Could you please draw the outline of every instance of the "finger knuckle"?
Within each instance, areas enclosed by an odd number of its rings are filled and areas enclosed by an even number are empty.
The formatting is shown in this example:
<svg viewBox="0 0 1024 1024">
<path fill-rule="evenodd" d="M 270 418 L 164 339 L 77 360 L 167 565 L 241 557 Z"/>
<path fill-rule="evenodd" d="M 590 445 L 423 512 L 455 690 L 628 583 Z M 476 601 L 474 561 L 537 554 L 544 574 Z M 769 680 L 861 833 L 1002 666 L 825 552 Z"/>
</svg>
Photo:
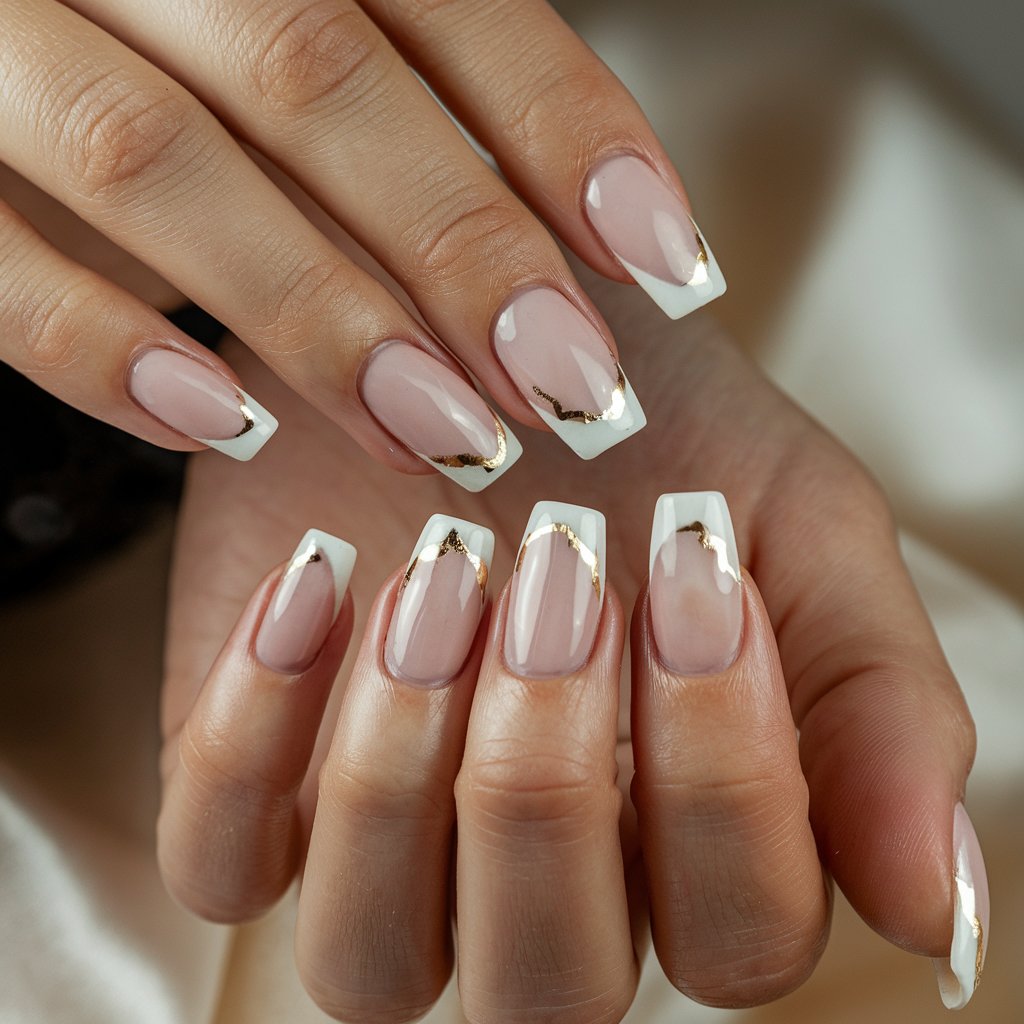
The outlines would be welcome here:
<svg viewBox="0 0 1024 1024">
<path fill-rule="evenodd" d="M 358 8 L 343 9 L 332 0 L 304 0 L 289 5 L 262 33 L 255 46 L 256 56 L 252 63 L 252 84 L 267 112 L 293 116 L 328 100 L 366 103 L 371 95 L 387 78 L 393 66 L 394 55 L 383 36 L 375 30 Z"/>
<path fill-rule="evenodd" d="M 403 772 L 384 772 L 372 765 L 360 761 L 328 759 L 321 768 L 319 778 L 319 800 L 336 814 L 342 815 L 365 834 L 387 834 L 397 830 L 417 833 L 432 832 L 441 827 L 448 827 L 453 817 L 453 797 L 435 781 L 427 777 L 411 777 Z"/>
<path fill-rule="evenodd" d="M 98 296 L 82 282 L 68 281 L 57 283 L 41 284 L 30 278 L 32 295 L 21 304 L 21 325 L 17 333 L 21 339 L 25 364 L 28 374 L 42 376 L 65 373 L 73 368 L 86 352 L 82 342 L 83 332 L 105 316 L 107 304 L 101 302 Z"/>
<path fill-rule="evenodd" d="M 532 239 L 527 217 L 512 198 L 495 194 L 489 189 L 469 186 L 453 191 L 448 187 L 447 193 L 434 200 L 431 209 L 415 220 L 402 239 L 403 269 L 406 276 L 433 290 L 445 290 L 471 276 L 490 278 L 508 266 L 527 261 Z"/>
<path fill-rule="evenodd" d="M 257 329 L 263 336 L 263 349 L 284 356 L 304 350 L 312 339 L 323 333 L 325 324 L 335 331 L 340 323 L 356 329 L 360 308 L 365 304 L 355 268 L 341 259 L 329 258 L 301 258 L 282 268 L 275 296 L 264 308 Z"/>
<path fill-rule="evenodd" d="M 519 836 L 553 840 L 582 837 L 610 819 L 617 819 L 622 799 L 614 780 L 614 771 L 584 751 L 544 753 L 500 749 L 463 765 L 456 781 L 455 794 L 460 817 L 470 814 L 494 831 Z"/>
<path fill-rule="evenodd" d="M 62 155 L 71 187 L 87 199 L 96 199 L 160 183 L 165 184 L 190 170 L 205 150 L 199 135 L 199 104 L 175 90 L 133 83 L 124 78 L 107 76 L 85 87 L 63 115 L 58 134 L 58 152 Z"/>
<path fill-rule="evenodd" d="M 362 992 L 350 992 L 339 986 L 332 976 L 325 971 L 312 972 L 300 969 L 303 986 L 316 1005 L 328 1016 L 345 1024 L 402 1024 L 422 1018 L 433 1006 L 437 998 L 435 994 L 424 1002 L 416 998 L 404 999 L 401 993 L 387 992 L 377 996 L 368 996 Z"/>
<path fill-rule="evenodd" d="M 529 163 L 550 160 L 553 129 L 561 136 L 568 132 L 570 138 L 585 139 L 592 148 L 602 135 L 601 126 L 610 120 L 608 111 L 611 106 L 606 75 L 596 62 L 560 61 L 538 70 L 530 86 L 515 93 L 515 102 L 509 107 L 501 121 L 503 135 L 521 158 Z"/>
</svg>

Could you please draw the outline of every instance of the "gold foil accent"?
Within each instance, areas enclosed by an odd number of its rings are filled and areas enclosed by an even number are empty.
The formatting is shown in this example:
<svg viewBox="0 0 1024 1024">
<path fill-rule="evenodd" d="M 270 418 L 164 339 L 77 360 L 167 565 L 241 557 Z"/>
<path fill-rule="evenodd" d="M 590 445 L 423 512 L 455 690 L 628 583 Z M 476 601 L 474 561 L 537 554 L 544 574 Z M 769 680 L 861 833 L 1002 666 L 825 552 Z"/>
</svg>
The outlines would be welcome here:
<svg viewBox="0 0 1024 1024">
<path fill-rule="evenodd" d="M 446 455 L 428 456 L 431 462 L 451 468 L 463 468 L 470 467 L 483 468 L 486 472 L 490 472 L 502 465 L 507 455 L 507 442 L 504 427 L 495 415 L 494 417 L 496 430 L 497 452 L 492 458 L 486 458 L 480 454 L 464 453 L 452 455 Z"/>
<path fill-rule="evenodd" d="M 697 262 L 707 267 L 709 262 L 707 251 L 703 240 L 699 232 L 694 224 L 695 230 L 695 236 L 698 247 Z"/>
<path fill-rule="evenodd" d="M 321 561 L 323 557 L 317 548 L 315 542 L 311 541 L 305 549 L 294 556 L 284 575 L 286 576 L 308 564 Z"/>
<path fill-rule="evenodd" d="M 711 533 L 704 523 L 698 521 L 677 528 L 676 533 L 693 532 L 698 535 L 697 539 L 703 548 L 714 553 L 716 557 L 717 566 L 720 572 L 727 574 L 737 582 L 741 582 L 741 578 L 734 570 L 729 562 L 727 547 L 725 539 Z"/>
<path fill-rule="evenodd" d="M 454 551 L 464 555 L 473 567 L 476 573 L 477 581 L 482 593 L 485 591 L 488 578 L 488 568 L 485 562 L 481 558 L 470 551 L 454 527 L 453 527 L 441 542 L 427 545 L 423 548 L 411 562 L 403 579 L 402 589 L 408 584 L 417 566 L 421 561 L 426 562 L 435 561 L 445 556 L 449 551 Z"/>
<path fill-rule="evenodd" d="M 582 561 L 590 568 L 594 588 L 599 601 L 601 597 L 601 586 L 598 555 L 585 545 L 571 527 L 564 523 L 556 522 L 537 528 L 525 537 L 520 548 L 514 571 L 519 572 L 523 563 L 528 545 L 540 537 L 552 533 L 560 533 L 565 536 L 568 546 L 577 552 Z"/>
<path fill-rule="evenodd" d="M 625 392 L 626 380 L 620 365 L 616 361 L 617 380 L 612 395 L 612 403 L 608 408 L 599 413 L 588 412 L 581 410 L 565 410 L 561 402 L 536 385 L 532 387 L 533 392 L 541 399 L 551 404 L 554 414 L 559 421 L 575 421 L 587 424 L 598 421 L 617 420 L 622 414 L 625 408 Z"/>
<path fill-rule="evenodd" d="M 239 403 L 239 410 L 244 420 L 244 424 L 242 428 L 233 438 L 241 437 L 255 427 L 255 416 L 247 405 L 244 397 L 240 394 L 236 392 Z"/>
<path fill-rule="evenodd" d="M 984 956 L 984 939 L 983 928 L 979 917 L 976 915 L 973 920 L 973 933 L 977 941 L 977 947 L 975 965 L 975 975 L 974 986 L 976 990 L 980 983 L 982 973 Z"/>
</svg>

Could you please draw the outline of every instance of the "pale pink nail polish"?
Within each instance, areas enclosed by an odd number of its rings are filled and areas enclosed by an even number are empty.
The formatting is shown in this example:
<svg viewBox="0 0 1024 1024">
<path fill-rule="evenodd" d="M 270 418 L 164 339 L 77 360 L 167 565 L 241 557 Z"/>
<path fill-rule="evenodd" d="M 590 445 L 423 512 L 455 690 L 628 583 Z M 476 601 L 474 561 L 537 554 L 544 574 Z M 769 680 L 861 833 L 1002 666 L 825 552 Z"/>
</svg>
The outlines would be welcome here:
<svg viewBox="0 0 1024 1024">
<path fill-rule="evenodd" d="M 237 459 L 245 461 L 252 457 L 269 439 L 279 425 L 276 419 L 235 384 L 203 363 L 175 350 L 152 347 L 138 356 L 129 369 L 126 385 L 130 395 L 144 409 L 173 429 Z"/>
<path fill-rule="evenodd" d="M 538 287 L 523 291 L 504 307 L 495 323 L 493 343 L 496 355 L 521 393 L 556 434 L 580 456 L 589 460 L 645 426 L 645 416 L 618 362 L 599 331 L 577 306 L 554 288 Z"/>
<path fill-rule="evenodd" d="M 470 491 L 479 491 L 501 476 L 518 458 L 522 450 L 515 436 L 465 380 L 421 349 L 406 342 L 390 341 L 378 347 L 367 360 L 360 382 L 360 394 L 369 411 L 386 429 L 418 456 Z"/>
<path fill-rule="evenodd" d="M 255 641 L 255 655 L 268 668 L 282 674 L 298 674 L 309 668 L 315 660 L 338 614 L 356 559 L 355 548 L 338 538 L 319 530 L 310 530 L 303 538 L 283 574 L 266 610 Z"/>
<path fill-rule="evenodd" d="M 511 672 L 527 678 L 539 679 L 563 676 L 583 668 L 592 651 L 603 605 L 605 578 L 605 517 L 595 510 L 557 502 L 539 502 L 533 509 L 519 552 L 514 571 L 505 627 L 504 659 Z"/>
<path fill-rule="evenodd" d="M 962 1009 L 971 999 L 980 982 L 989 941 L 990 904 L 987 874 L 979 841 L 971 820 L 962 803 L 958 803 L 954 810 L 952 836 L 952 877 L 954 896 L 953 938 L 949 958 L 934 960 L 940 995 L 945 1006 L 950 1009 Z"/>
<path fill-rule="evenodd" d="M 648 163 L 634 155 L 618 155 L 605 160 L 592 174 L 587 184 L 586 214 L 595 231 L 634 279 L 671 318 L 678 318 L 725 292 L 725 281 L 710 249 L 678 196 Z"/>
<path fill-rule="evenodd" d="M 737 656 L 742 632 L 743 608 L 739 567 L 732 525 L 724 498 L 717 492 L 696 492 L 664 495 L 658 500 L 652 531 L 650 575 L 650 609 L 655 640 L 661 661 L 675 674 L 690 676 L 719 672 L 730 666 Z"/>
<path fill-rule="evenodd" d="M 427 523 L 414 549 L 414 553 L 399 591 L 385 642 L 384 655 L 388 670 L 393 676 L 415 685 L 430 687 L 448 682 L 457 674 L 465 662 L 473 643 L 483 609 L 489 565 L 493 553 L 494 539 L 491 531 L 475 524 L 443 515 L 434 515 Z"/>
</svg>

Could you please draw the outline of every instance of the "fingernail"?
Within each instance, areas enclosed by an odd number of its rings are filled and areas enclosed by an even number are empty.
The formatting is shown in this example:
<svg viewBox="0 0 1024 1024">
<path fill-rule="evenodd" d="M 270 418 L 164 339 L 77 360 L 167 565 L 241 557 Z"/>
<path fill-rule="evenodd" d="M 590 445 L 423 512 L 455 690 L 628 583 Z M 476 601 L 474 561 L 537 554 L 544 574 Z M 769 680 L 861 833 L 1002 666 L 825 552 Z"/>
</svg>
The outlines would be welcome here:
<svg viewBox="0 0 1024 1024">
<path fill-rule="evenodd" d="M 518 676 L 536 679 L 564 676 L 582 668 L 591 654 L 603 604 L 605 581 L 605 516 L 594 509 L 556 502 L 540 502 L 534 507 L 519 550 L 514 572 L 505 627 L 504 656 L 507 666 Z"/>
<path fill-rule="evenodd" d="M 646 417 L 618 362 L 592 322 L 558 290 L 539 286 L 520 293 L 499 313 L 494 330 L 494 346 L 496 355 L 522 394 L 548 425 L 578 456 L 589 460 L 646 426 Z"/>
<path fill-rule="evenodd" d="M 979 841 L 969 816 L 962 803 L 957 803 L 953 818 L 953 880 L 954 902 L 953 935 L 949 959 L 933 959 L 942 1000 L 947 1009 L 962 1009 L 970 1001 L 980 981 L 988 944 L 990 909 L 987 876 Z"/>
<path fill-rule="evenodd" d="M 658 653 L 665 666 L 676 674 L 690 676 L 719 672 L 730 666 L 738 654 L 743 618 L 740 568 L 732 522 L 725 499 L 718 491 L 663 494 L 657 502 L 653 521 L 650 554 L 650 601 L 652 624 Z"/>
<path fill-rule="evenodd" d="M 360 381 L 361 396 L 369 411 L 384 427 L 415 454 L 469 491 L 479 491 L 491 484 L 517 461 L 523 451 L 516 437 L 466 381 L 418 347 L 399 341 L 389 341 L 378 347 L 369 357 Z"/>
<path fill-rule="evenodd" d="M 154 348 L 144 352 L 134 360 L 128 372 L 127 388 L 132 398 L 143 408 L 172 429 L 240 461 L 248 461 L 262 448 L 279 426 L 276 418 L 235 384 L 208 366 L 180 352 L 168 349 Z"/>
<path fill-rule="evenodd" d="M 282 674 L 297 674 L 309 668 L 315 660 L 340 609 L 356 559 L 356 549 L 345 541 L 319 530 L 311 529 L 303 537 L 281 578 L 264 615 L 255 643 L 256 657 L 267 667 Z"/>
<path fill-rule="evenodd" d="M 714 256 L 680 199 L 651 166 L 634 155 L 618 155 L 601 163 L 589 179 L 586 195 L 586 215 L 598 235 L 636 282 L 671 319 L 678 319 L 723 294 L 726 289 L 726 283 Z"/>
<path fill-rule="evenodd" d="M 397 598 L 385 643 L 385 664 L 392 675 L 412 684 L 427 687 L 438 686 L 452 679 L 464 664 L 472 646 L 483 608 L 489 567 L 493 553 L 494 537 L 491 531 L 479 525 L 444 515 L 434 515 L 428 521 L 416 545 Z"/>
</svg>

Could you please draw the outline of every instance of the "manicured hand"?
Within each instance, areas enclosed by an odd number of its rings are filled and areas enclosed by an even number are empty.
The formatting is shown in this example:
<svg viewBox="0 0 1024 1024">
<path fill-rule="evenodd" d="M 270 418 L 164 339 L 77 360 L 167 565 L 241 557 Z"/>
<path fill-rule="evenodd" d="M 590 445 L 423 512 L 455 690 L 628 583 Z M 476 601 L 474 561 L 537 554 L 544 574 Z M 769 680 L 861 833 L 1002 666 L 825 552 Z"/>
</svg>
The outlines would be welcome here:
<svg viewBox="0 0 1024 1024">
<path fill-rule="evenodd" d="M 635 294 L 620 289 L 603 304 L 610 321 L 636 340 L 638 383 L 656 428 L 589 465 L 570 459 L 551 442 L 523 460 L 521 475 L 476 498 L 429 479 L 399 488 L 305 406 L 288 410 L 295 447 L 277 446 L 255 473 L 226 474 L 197 456 L 181 523 L 172 594 L 165 710 L 167 791 L 159 830 L 161 863 L 172 892 L 201 915 L 230 922 L 255 916 L 277 899 L 304 864 L 297 934 L 298 969 L 314 999 L 340 1019 L 411 1020 L 435 1000 L 458 956 L 461 999 L 469 1021 L 619 1021 L 632 999 L 649 906 L 654 946 L 667 977 L 688 996 L 716 1006 L 743 1006 L 776 998 L 808 977 L 827 939 L 830 876 L 874 930 L 906 950 L 938 959 L 944 999 L 960 1006 L 972 995 L 988 929 L 984 867 L 962 802 L 974 744 L 972 721 L 901 559 L 891 513 L 877 486 L 849 454 L 777 391 L 706 318 L 673 327 L 634 304 Z M 353 667 L 344 669 L 318 747 L 312 736 L 350 627 L 322 562 L 300 555 L 264 576 L 311 524 L 349 539 L 361 549 L 351 592 L 367 618 Z M 625 619 L 618 595 L 632 607 L 630 711 L 618 709 Z M 415 541 L 426 519 L 438 511 L 463 521 L 442 557 L 438 534 Z M 487 563 L 486 532 L 466 523 L 494 529 L 493 610 L 480 597 L 478 561 Z M 290 620 L 281 594 L 319 607 Z M 448 927 L 453 898 L 459 939 L 453 954 Z M 537 498 L 575 505 L 530 511 Z"/>
<path fill-rule="evenodd" d="M 672 316 L 680 316 L 725 290 L 712 254 L 690 219 L 683 187 L 637 105 L 615 77 L 545 3 L 423 2 L 398 0 L 5 0 L 0 25 L 0 160 L 69 208 L 229 327 L 281 379 L 389 467 L 411 473 L 442 472 L 472 491 L 488 486 L 513 464 L 522 450 L 514 435 L 478 394 L 457 359 L 474 373 L 511 418 L 551 430 L 589 459 L 644 426 L 644 416 L 621 370 L 612 334 L 579 285 L 548 228 L 601 273 L 621 281 L 637 279 Z M 75 262 L 11 207 L 0 202 L 0 357 L 76 407 L 167 448 L 213 447 L 242 460 L 253 457 L 278 423 L 230 367 L 107 276 L 104 266 Z M 414 74 L 414 67 L 493 153 L 508 183 L 481 158 Z M 343 226 L 363 247 L 355 259 L 330 240 L 331 224 Z M 406 306 L 373 274 L 387 270 L 416 307 Z M 286 175 L 298 189 L 278 187 Z"/>
</svg>

